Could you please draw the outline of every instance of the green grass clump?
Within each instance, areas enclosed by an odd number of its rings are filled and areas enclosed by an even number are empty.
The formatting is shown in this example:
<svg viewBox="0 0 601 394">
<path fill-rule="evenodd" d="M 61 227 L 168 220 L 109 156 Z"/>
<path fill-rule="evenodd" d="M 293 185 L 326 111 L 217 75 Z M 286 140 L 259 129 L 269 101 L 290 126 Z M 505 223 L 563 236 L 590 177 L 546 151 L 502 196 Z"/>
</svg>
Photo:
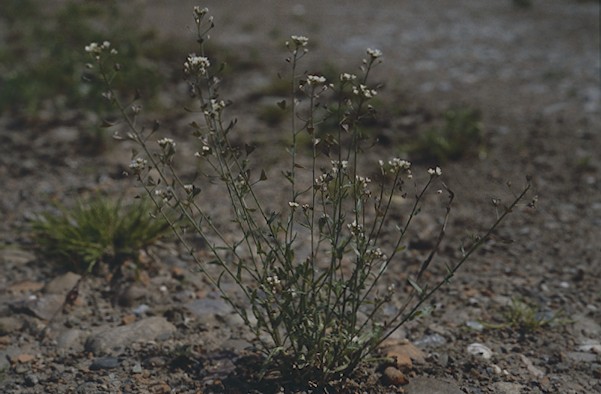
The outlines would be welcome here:
<svg viewBox="0 0 601 394">
<path fill-rule="evenodd" d="M 481 115 L 479 111 L 471 108 L 460 108 L 446 111 L 444 115 L 444 125 L 440 127 L 434 127 L 419 134 L 415 142 L 408 144 L 404 148 L 414 160 L 434 161 L 438 163 L 442 163 L 452 160 L 456 160 L 468 155 L 470 153 L 479 150 L 483 143 L 483 128 L 481 120 Z"/>
<path fill-rule="evenodd" d="M 113 267 L 119 266 L 128 260 L 136 260 L 139 251 L 154 242 L 170 230 L 166 221 L 153 218 L 151 205 L 144 200 L 127 206 L 120 202 L 104 198 L 93 200 L 87 203 L 80 203 L 72 210 L 61 208 L 61 214 L 44 213 L 33 225 L 33 231 L 36 242 L 42 255 L 58 263 L 66 269 L 81 273 L 91 271 L 98 262 L 104 262 Z"/>
</svg>

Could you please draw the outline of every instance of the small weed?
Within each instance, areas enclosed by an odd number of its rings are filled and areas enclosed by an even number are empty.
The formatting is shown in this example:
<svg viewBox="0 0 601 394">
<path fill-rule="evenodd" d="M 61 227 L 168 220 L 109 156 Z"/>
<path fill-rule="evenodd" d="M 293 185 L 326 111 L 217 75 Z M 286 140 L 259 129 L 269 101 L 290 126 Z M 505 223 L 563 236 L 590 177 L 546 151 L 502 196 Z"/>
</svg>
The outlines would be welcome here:
<svg viewBox="0 0 601 394">
<path fill-rule="evenodd" d="M 507 328 L 509 327 L 520 331 L 521 332 L 531 332 L 536 331 L 553 324 L 562 322 L 558 314 L 542 310 L 514 297 L 511 302 L 507 307 L 503 315 L 504 322 L 497 324 L 484 323 L 484 326 L 488 328 Z"/>
<path fill-rule="evenodd" d="M 481 113 L 477 110 L 466 108 L 459 108 L 446 111 L 444 115 L 444 125 L 441 127 L 434 127 L 419 134 L 415 142 L 407 144 L 401 149 L 408 152 L 414 160 L 433 161 L 441 163 L 462 158 L 472 151 L 482 149 L 483 139 L 483 129 L 481 121 Z"/>
<path fill-rule="evenodd" d="M 33 223 L 33 235 L 42 255 L 61 265 L 66 269 L 81 273 L 90 272 L 98 262 L 103 262 L 117 268 L 127 260 L 136 260 L 140 250 L 148 246 L 167 233 L 169 228 L 165 221 L 151 217 L 152 206 L 143 200 L 126 206 L 120 201 L 114 201 L 104 198 L 99 198 L 86 203 L 80 203 L 72 210 L 61 208 L 61 214 L 46 213 Z"/>
</svg>

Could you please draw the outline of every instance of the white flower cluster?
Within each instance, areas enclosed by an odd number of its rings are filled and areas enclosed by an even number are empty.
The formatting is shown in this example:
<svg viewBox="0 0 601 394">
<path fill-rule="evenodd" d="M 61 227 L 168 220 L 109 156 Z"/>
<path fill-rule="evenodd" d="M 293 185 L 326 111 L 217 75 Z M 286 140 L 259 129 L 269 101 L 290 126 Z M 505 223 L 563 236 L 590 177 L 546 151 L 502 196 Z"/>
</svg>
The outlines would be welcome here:
<svg viewBox="0 0 601 394">
<path fill-rule="evenodd" d="M 348 161 L 344 160 L 340 161 L 332 160 L 334 161 L 331 161 L 332 168 L 332 172 L 333 174 L 337 174 L 340 170 L 344 170 L 342 172 L 347 169 L 348 165 Z"/>
<path fill-rule="evenodd" d="M 378 49 L 376 49 L 368 48 L 367 51 L 368 57 L 369 55 L 371 59 L 376 59 L 382 57 L 383 54 L 381 53 L 383 52 Z"/>
<path fill-rule="evenodd" d="M 368 188 L 368 184 L 371 183 L 371 179 L 369 177 L 359 176 L 357 174 L 356 179 L 356 183 L 358 187 L 358 191 L 362 196 L 367 197 L 371 196 L 371 192 Z"/>
<path fill-rule="evenodd" d="M 326 78 L 322 76 L 314 75 L 308 75 L 307 78 L 307 84 L 310 86 L 317 86 L 324 85 L 326 81 Z"/>
<path fill-rule="evenodd" d="M 147 165 L 147 160 L 138 157 L 138 158 L 133 159 L 130 163 L 129 168 L 133 170 L 134 172 L 138 173 L 145 169 Z"/>
<path fill-rule="evenodd" d="M 226 106 L 227 105 L 224 100 L 219 100 L 211 99 L 208 104 L 206 109 L 204 111 L 205 116 L 207 116 L 213 118 L 218 118 L 220 113 L 221 113 Z"/>
<path fill-rule="evenodd" d="M 347 227 L 351 233 L 352 234 L 356 236 L 362 236 L 363 234 L 363 227 L 360 223 L 359 225 L 355 219 L 352 223 L 348 224 L 347 223 Z"/>
<path fill-rule="evenodd" d="M 307 37 L 303 36 L 292 35 L 291 38 L 293 44 L 298 48 L 302 47 L 306 47 L 308 43 L 309 39 Z M 291 43 L 287 42 L 286 43 L 287 46 Z"/>
<path fill-rule="evenodd" d="M 268 276 L 266 279 L 267 284 L 273 289 L 277 292 L 281 291 L 282 289 L 282 283 L 280 279 L 279 279 L 277 275 L 272 275 L 274 276 Z"/>
<path fill-rule="evenodd" d="M 193 10 L 194 17 L 198 20 L 208 13 L 208 8 L 202 8 L 199 6 L 195 6 Z"/>
<path fill-rule="evenodd" d="M 170 147 L 174 148 L 176 145 L 176 144 L 173 139 L 169 138 L 163 138 L 157 141 L 160 147 L 165 148 Z"/>
<path fill-rule="evenodd" d="M 376 96 L 377 95 L 377 91 L 373 89 L 369 89 L 366 85 L 361 84 L 358 86 L 353 87 L 353 94 L 357 95 L 366 99 L 370 99 Z"/>
<path fill-rule="evenodd" d="M 389 173 L 390 174 L 396 174 L 401 171 L 405 171 L 409 179 L 411 179 L 412 175 L 410 167 L 411 167 L 411 162 L 398 158 L 390 159 L 386 165 L 383 160 L 379 160 L 379 165 L 383 174 Z"/>
<path fill-rule="evenodd" d="M 174 196 L 171 187 L 166 187 L 168 188 L 158 188 L 153 191 L 155 195 L 163 200 L 163 202 L 167 202 L 171 200 Z"/>
<path fill-rule="evenodd" d="M 184 72 L 188 75 L 193 75 L 197 76 L 202 75 L 207 75 L 207 70 L 210 66 L 210 62 L 208 58 L 203 56 L 198 56 L 195 54 L 190 54 L 187 58 L 186 62 L 184 64 Z"/>
<path fill-rule="evenodd" d="M 85 46 L 84 49 L 87 53 L 89 53 L 94 56 L 96 60 L 99 60 L 102 53 L 110 50 L 110 54 L 115 55 L 118 53 L 116 49 L 110 49 L 111 45 L 109 41 L 105 41 L 101 44 L 99 44 L 95 42 L 90 43 L 90 44 Z"/>
<path fill-rule="evenodd" d="M 287 203 L 289 204 L 288 205 L 292 208 L 294 209 L 295 208 L 299 207 L 300 205 L 299 203 L 292 201 Z"/>
<path fill-rule="evenodd" d="M 357 76 L 353 74 L 347 73 L 341 73 L 339 77 L 341 82 L 347 82 L 351 81 L 356 80 Z"/>
<path fill-rule="evenodd" d="M 432 176 L 440 176 L 442 175 L 442 171 L 440 167 L 436 166 L 438 167 L 428 169 L 428 174 L 430 174 Z"/>
<path fill-rule="evenodd" d="M 383 253 L 381 249 L 379 248 L 373 248 L 367 250 L 367 255 L 375 259 L 379 259 L 383 261 L 387 260 L 387 255 Z"/>
</svg>

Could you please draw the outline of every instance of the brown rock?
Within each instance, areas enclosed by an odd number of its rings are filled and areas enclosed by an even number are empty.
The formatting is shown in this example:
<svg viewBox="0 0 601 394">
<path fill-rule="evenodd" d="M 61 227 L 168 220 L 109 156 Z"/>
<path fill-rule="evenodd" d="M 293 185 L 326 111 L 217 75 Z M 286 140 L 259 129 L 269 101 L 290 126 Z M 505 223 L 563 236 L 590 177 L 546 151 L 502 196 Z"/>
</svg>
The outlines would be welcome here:
<svg viewBox="0 0 601 394">
<path fill-rule="evenodd" d="M 39 290 L 43 288 L 44 284 L 41 282 L 37 282 L 25 280 L 25 281 L 18 282 L 13 284 L 8 287 L 8 291 L 13 293 L 30 292 L 34 292 Z"/>
<path fill-rule="evenodd" d="M 402 371 L 407 371 L 411 369 L 413 365 L 411 358 L 407 353 L 401 351 L 401 352 L 395 350 L 391 350 L 386 353 L 386 357 L 394 359 L 396 363 L 396 368 Z"/>
<path fill-rule="evenodd" d="M 405 385 L 409 383 L 403 372 L 396 368 L 391 366 L 389 366 L 384 370 L 383 374 L 383 378 L 386 384 L 397 386 Z"/>
<path fill-rule="evenodd" d="M 15 357 L 15 361 L 19 362 L 20 363 L 27 363 L 33 360 L 34 358 L 34 356 L 29 354 L 20 354 Z"/>
</svg>

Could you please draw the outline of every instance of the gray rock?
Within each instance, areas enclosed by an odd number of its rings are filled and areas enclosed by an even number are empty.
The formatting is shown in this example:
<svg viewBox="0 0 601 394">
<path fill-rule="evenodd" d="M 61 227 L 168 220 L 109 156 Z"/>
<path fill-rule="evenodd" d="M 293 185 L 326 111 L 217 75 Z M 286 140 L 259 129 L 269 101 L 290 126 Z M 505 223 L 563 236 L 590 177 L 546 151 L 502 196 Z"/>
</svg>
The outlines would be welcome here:
<svg viewBox="0 0 601 394">
<path fill-rule="evenodd" d="M 432 378 L 424 377 L 416 377 L 411 379 L 409 383 L 405 388 L 406 394 L 463 394 L 463 391 L 456 385 L 450 382 Z"/>
<path fill-rule="evenodd" d="M 495 393 L 500 394 L 521 394 L 525 386 L 516 383 L 506 382 L 495 382 L 491 387 Z"/>
<path fill-rule="evenodd" d="M 32 301 L 27 304 L 26 308 L 36 316 L 44 320 L 48 320 L 52 319 L 55 314 L 62 306 L 65 300 L 65 296 L 56 294 L 48 294 L 40 297 Z"/>
<path fill-rule="evenodd" d="M 233 308 L 225 301 L 221 299 L 206 298 L 194 300 L 185 304 L 186 309 L 187 309 L 194 315 L 199 318 L 212 318 L 216 316 L 224 316 L 229 314 L 233 312 Z"/>
<path fill-rule="evenodd" d="M 171 335 L 177 329 L 163 317 L 151 317 L 139 321 L 129 325 L 115 327 L 106 329 L 91 336 L 86 340 L 85 346 L 85 350 L 97 354 L 107 354 L 123 348 L 133 342 L 142 341 L 142 342 L 165 338 Z"/>
<path fill-rule="evenodd" d="M 64 295 L 73 289 L 77 282 L 81 279 L 80 275 L 70 272 L 55 278 L 44 286 L 44 291 L 49 294 L 59 294 Z"/>
<path fill-rule="evenodd" d="M 90 366 L 89 369 L 93 371 L 96 370 L 109 369 L 113 369 L 119 367 L 120 363 L 118 359 L 113 357 L 101 357 L 95 359 Z"/>
<path fill-rule="evenodd" d="M 0 262 L 7 264 L 23 265 L 31 261 L 34 261 L 36 257 L 33 253 L 17 248 L 9 247 L 11 248 L 6 248 L 0 249 Z"/>
<path fill-rule="evenodd" d="M 82 331 L 77 329 L 69 329 L 64 331 L 59 334 L 56 340 L 58 348 L 66 350 L 70 349 L 75 351 L 81 344 L 79 340 L 82 335 Z"/>
<path fill-rule="evenodd" d="M 596 354 L 587 352 L 568 352 L 567 351 L 566 356 L 572 360 L 579 362 L 582 362 L 591 363 L 596 361 L 598 356 Z"/>
</svg>

